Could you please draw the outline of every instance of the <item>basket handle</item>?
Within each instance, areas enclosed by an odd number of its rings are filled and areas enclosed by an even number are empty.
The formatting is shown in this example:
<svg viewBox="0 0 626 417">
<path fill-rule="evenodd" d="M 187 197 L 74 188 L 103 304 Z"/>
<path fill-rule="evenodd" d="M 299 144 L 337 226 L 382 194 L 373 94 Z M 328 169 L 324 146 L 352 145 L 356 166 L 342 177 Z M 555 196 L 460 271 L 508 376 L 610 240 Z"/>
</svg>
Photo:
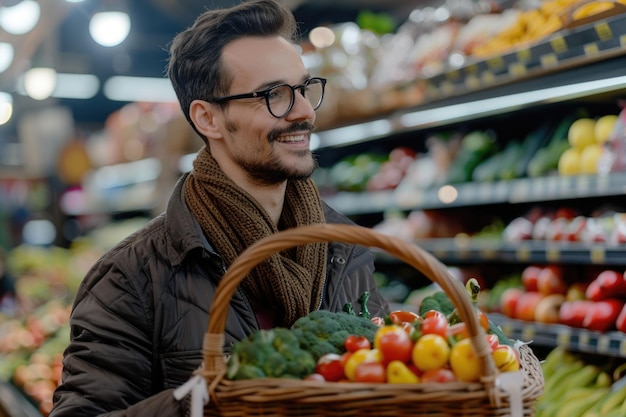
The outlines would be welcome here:
<svg viewBox="0 0 626 417">
<path fill-rule="evenodd" d="M 456 307 L 462 320 L 466 323 L 472 344 L 480 362 L 483 382 L 493 382 L 496 369 L 486 339 L 484 330 L 480 325 L 466 290 L 462 283 L 451 275 L 447 268 L 433 256 L 413 243 L 357 225 L 329 224 L 316 224 L 285 230 L 264 238 L 251 245 L 236 258 L 221 280 L 216 290 L 210 310 L 210 317 L 204 341 L 204 373 L 211 374 L 223 372 L 225 368 L 223 357 L 223 337 L 228 309 L 232 296 L 241 282 L 255 266 L 273 254 L 297 246 L 316 242 L 335 241 L 379 248 L 412 266 L 441 287 Z"/>
</svg>

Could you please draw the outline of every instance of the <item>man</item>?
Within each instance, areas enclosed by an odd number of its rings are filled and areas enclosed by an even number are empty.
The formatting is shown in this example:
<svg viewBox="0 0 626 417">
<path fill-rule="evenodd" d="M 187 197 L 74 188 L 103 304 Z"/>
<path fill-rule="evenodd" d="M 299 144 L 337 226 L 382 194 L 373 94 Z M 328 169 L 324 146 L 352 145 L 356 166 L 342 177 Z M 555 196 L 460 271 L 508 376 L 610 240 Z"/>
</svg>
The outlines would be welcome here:
<svg viewBox="0 0 626 417">
<path fill-rule="evenodd" d="M 243 249 L 261 238 L 286 228 L 315 223 L 349 223 L 347 219 L 323 204 L 310 176 L 317 165 L 308 146 L 317 108 L 322 103 L 325 80 L 310 76 L 291 40 L 296 28 L 292 13 L 272 0 L 253 0 L 228 9 L 208 11 L 199 17 L 193 26 L 173 39 L 168 72 L 186 118 L 206 144 L 197 155 L 192 172 L 182 178 L 174 189 L 165 213 L 106 253 L 88 273 L 77 294 L 71 320 L 71 342 L 65 353 L 63 380 L 55 395 L 52 416 L 182 416 L 181 404 L 173 398 L 173 390 L 187 381 L 202 362 L 202 340 L 208 321 L 208 311 L 217 284 L 226 269 Z M 368 307 L 374 315 L 384 315 L 388 307 L 372 280 L 373 258 L 366 248 L 333 242 L 307 245 L 274 256 L 254 269 L 241 285 L 231 302 L 226 325 L 224 353 L 229 353 L 232 343 L 261 328 L 291 325 L 297 318 L 319 308 L 340 311 L 345 303 L 352 303 L 358 312 L 358 298 L 365 290 L 372 293 Z"/>
</svg>

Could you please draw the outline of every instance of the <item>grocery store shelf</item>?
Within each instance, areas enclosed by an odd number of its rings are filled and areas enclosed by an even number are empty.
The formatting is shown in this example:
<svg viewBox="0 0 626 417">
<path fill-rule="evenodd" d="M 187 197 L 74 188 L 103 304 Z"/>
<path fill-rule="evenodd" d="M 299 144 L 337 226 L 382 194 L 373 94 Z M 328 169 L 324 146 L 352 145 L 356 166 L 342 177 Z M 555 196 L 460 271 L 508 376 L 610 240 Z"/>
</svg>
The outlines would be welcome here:
<svg viewBox="0 0 626 417">
<path fill-rule="evenodd" d="M 612 18 L 558 33 L 533 46 L 517 50 L 505 55 L 469 64 L 461 68 L 451 70 L 426 80 L 426 96 L 423 104 L 411 109 L 403 109 L 375 119 L 323 131 L 316 133 L 312 141 L 315 149 L 333 148 L 362 143 L 400 133 L 444 126 L 465 121 L 509 113 L 533 106 L 565 102 L 607 93 L 619 94 L 626 92 L 626 78 L 622 69 L 626 67 L 626 50 L 623 45 L 626 34 L 626 15 L 619 15 Z"/>
<path fill-rule="evenodd" d="M 522 341 L 545 347 L 552 347 L 561 346 L 569 350 L 610 356 L 622 358 L 626 358 L 626 334 L 618 331 L 602 332 L 574 328 L 559 324 L 546 324 L 534 322 L 528 322 L 509 318 L 500 314 L 490 313 L 489 317 L 495 324 L 499 325 L 506 336 L 513 339 L 518 339 Z"/>
<path fill-rule="evenodd" d="M 618 172 L 605 175 L 553 176 L 530 178 L 524 178 L 506 181 L 455 184 L 426 189 L 402 187 L 402 191 L 382 191 L 371 193 L 340 192 L 333 195 L 325 196 L 325 201 L 336 209 L 348 215 L 382 212 L 390 209 L 397 210 L 432 209 L 458 207 L 480 206 L 490 204 L 513 204 L 615 196 L 626 194 L 626 172 Z"/>
<path fill-rule="evenodd" d="M 626 252 L 624 246 L 609 246 L 601 244 L 595 244 L 591 245 L 579 242 L 566 242 L 526 241 L 511 243 L 504 242 L 498 239 L 442 238 L 440 239 L 424 239 L 415 242 L 419 247 L 432 254 L 441 261 L 448 264 L 471 263 L 483 264 L 490 261 L 495 261 L 508 263 L 565 264 L 592 265 L 626 265 Z M 379 261 L 395 262 L 393 257 L 378 252 L 377 257 Z"/>
</svg>

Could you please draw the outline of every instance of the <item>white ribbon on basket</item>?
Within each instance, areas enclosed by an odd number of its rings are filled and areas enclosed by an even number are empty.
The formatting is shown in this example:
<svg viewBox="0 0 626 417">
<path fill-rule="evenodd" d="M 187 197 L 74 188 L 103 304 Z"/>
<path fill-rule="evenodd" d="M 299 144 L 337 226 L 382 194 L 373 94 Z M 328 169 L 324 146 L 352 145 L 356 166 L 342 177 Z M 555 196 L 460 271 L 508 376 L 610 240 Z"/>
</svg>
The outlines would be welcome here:
<svg viewBox="0 0 626 417">
<path fill-rule="evenodd" d="M 186 396 L 190 394 L 190 417 L 203 417 L 204 413 L 204 406 L 209 402 L 209 397 L 205 378 L 200 375 L 193 375 L 191 379 L 176 389 L 173 394 L 177 401 L 181 401 Z"/>
<path fill-rule="evenodd" d="M 522 395 L 523 379 L 523 374 L 520 370 L 515 372 L 504 372 L 499 374 L 496 378 L 496 386 L 501 390 L 505 392 L 509 395 L 510 413 L 510 417 L 523 417 L 524 412 L 523 407 Z M 532 343 L 530 342 L 523 342 L 517 339 L 514 344 L 514 348 L 519 352 L 520 346 Z"/>
</svg>

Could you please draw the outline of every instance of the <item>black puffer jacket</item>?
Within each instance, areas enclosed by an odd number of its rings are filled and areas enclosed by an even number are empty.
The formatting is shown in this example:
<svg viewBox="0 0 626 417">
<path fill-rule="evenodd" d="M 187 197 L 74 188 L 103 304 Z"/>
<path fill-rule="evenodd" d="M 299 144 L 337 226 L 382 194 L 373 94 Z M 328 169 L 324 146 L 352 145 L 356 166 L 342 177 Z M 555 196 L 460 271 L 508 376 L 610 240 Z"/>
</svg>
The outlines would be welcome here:
<svg viewBox="0 0 626 417">
<path fill-rule="evenodd" d="M 180 406 L 173 397 L 172 390 L 186 382 L 202 360 L 202 343 L 208 320 L 208 311 L 217 284 L 223 274 L 222 261 L 204 237 L 199 226 L 182 200 L 182 178 L 174 190 L 165 214 L 154 219 L 144 228 L 126 239 L 102 257 L 87 274 L 77 294 L 71 318 L 71 342 L 64 355 L 63 381 L 54 394 L 54 408 L 50 417 L 133 416 L 177 416 L 181 414 Z M 366 248 L 332 242 L 329 246 L 329 261 L 327 279 L 321 309 L 340 311 L 345 303 L 352 303 L 358 312 L 358 298 L 365 290 L 373 293 L 368 305 L 373 315 L 383 315 L 387 310 L 387 304 L 378 291 L 372 278 L 373 257 Z M 256 318 L 244 294 L 238 290 L 233 297 L 226 324 L 226 341 L 224 351 L 228 352 L 231 344 L 258 329 Z M 350 223 L 348 219 L 325 206 L 327 223 Z"/>
</svg>

